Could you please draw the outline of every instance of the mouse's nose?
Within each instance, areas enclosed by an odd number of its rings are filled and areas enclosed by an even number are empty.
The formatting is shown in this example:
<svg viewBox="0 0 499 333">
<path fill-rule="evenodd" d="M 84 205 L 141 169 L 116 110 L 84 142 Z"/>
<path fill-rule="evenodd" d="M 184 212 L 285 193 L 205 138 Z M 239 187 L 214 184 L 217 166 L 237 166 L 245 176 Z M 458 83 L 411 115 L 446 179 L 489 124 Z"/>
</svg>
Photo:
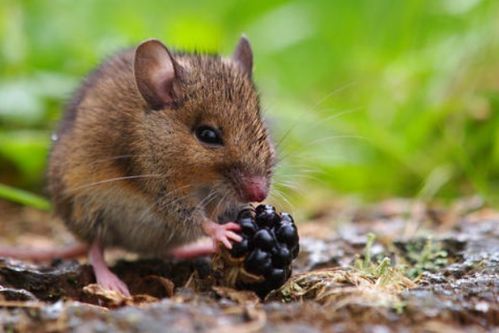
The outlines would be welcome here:
<svg viewBox="0 0 499 333">
<path fill-rule="evenodd" d="M 253 176 L 249 177 L 244 177 L 243 183 L 242 185 L 243 189 L 243 193 L 246 200 L 250 202 L 261 202 L 267 197 L 268 193 L 268 183 L 266 178 L 261 176 Z"/>
</svg>

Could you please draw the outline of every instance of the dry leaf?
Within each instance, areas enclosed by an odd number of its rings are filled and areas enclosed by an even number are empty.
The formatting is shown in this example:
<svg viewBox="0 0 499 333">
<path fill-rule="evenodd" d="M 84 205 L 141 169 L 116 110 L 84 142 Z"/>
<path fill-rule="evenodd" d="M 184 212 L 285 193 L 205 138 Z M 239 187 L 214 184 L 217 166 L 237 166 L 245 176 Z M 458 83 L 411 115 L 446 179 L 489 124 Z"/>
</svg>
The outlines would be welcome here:
<svg viewBox="0 0 499 333">
<path fill-rule="evenodd" d="M 227 298 L 241 305 L 255 305 L 260 303 L 260 299 L 254 292 L 248 291 L 242 291 L 227 287 L 215 286 L 211 288 L 216 292 L 216 294 L 223 298 Z"/>
<path fill-rule="evenodd" d="M 140 305 L 146 303 L 151 303 L 159 301 L 157 298 L 149 295 L 133 295 L 132 297 L 126 296 L 118 292 L 110 290 L 105 289 L 101 286 L 97 284 L 91 284 L 84 287 L 83 291 L 89 295 L 92 295 L 96 297 L 101 301 L 103 306 L 113 308 L 125 306 L 130 305 Z"/>
</svg>

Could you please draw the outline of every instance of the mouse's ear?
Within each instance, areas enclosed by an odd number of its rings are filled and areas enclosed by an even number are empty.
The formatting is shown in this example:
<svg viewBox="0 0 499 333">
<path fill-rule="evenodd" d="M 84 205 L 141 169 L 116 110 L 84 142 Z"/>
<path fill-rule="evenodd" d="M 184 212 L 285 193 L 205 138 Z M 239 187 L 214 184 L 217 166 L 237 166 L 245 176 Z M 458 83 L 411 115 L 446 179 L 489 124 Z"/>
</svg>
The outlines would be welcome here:
<svg viewBox="0 0 499 333">
<path fill-rule="evenodd" d="M 232 58 L 248 75 L 251 79 L 252 74 L 253 60 L 253 55 L 252 51 L 251 46 L 248 39 L 243 35 L 240 39 L 232 56 Z"/>
<path fill-rule="evenodd" d="M 175 97 L 174 94 L 173 84 L 178 75 L 180 68 L 165 45 L 157 39 L 153 39 L 142 42 L 135 51 L 134 68 L 134 74 L 137 86 L 141 94 L 152 109 L 160 109 L 166 105 L 173 105 Z"/>
</svg>

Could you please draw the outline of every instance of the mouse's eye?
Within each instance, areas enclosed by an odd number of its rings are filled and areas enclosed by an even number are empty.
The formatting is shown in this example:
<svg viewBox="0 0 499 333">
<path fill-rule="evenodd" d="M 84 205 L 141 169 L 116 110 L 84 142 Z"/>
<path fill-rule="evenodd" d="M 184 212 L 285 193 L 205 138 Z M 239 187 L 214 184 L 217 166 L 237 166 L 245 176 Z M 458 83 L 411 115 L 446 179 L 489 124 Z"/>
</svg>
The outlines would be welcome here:
<svg viewBox="0 0 499 333">
<path fill-rule="evenodd" d="M 223 145 L 223 143 L 220 132 L 216 129 L 209 126 L 201 125 L 203 126 L 200 126 L 195 129 L 195 133 L 198 140 L 206 144 L 213 145 Z"/>
</svg>

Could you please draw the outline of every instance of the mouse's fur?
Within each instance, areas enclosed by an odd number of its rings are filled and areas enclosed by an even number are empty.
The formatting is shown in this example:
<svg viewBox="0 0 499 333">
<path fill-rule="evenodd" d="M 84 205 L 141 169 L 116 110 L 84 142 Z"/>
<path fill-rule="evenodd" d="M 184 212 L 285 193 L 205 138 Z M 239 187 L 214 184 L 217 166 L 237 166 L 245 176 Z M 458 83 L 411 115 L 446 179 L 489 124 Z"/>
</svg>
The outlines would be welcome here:
<svg viewBox="0 0 499 333">
<path fill-rule="evenodd" d="M 202 234 L 201 221 L 207 217 L 214 220 L 242 203 L 238 190 L 246 175 L 265 176 L 269 186 L 274 159 L 274 150 L 260 112 L 259 98 L 251 78 L 252 59 L 248 57 L 248 52 L 235 52 L 235 58 L 223 58 L 219 56 L 183 53 L 170 53 L 175 67 L 175 80 L 165 87 L 169 94 L 162 105 L 148 95 L 148 83 L 142 83 L 141 71 L 149 71 L 148 67 L 138 69 L 136 48 L 114 55 L 87 77 L 70 102 L 59 127 L 50 157 L 48 177 L 50 190 L 56 211 L 75 235 L 89 243 L 98 240 L 105 246 L 117 246 L 144 254 L 166 255 L 171 248 L 196 239 Z M 205 124 L 218 128 L 223 136 L 224 146 L 213 148 L 201 144 L 194 134 L 195 126 Z"/>
</svg>

